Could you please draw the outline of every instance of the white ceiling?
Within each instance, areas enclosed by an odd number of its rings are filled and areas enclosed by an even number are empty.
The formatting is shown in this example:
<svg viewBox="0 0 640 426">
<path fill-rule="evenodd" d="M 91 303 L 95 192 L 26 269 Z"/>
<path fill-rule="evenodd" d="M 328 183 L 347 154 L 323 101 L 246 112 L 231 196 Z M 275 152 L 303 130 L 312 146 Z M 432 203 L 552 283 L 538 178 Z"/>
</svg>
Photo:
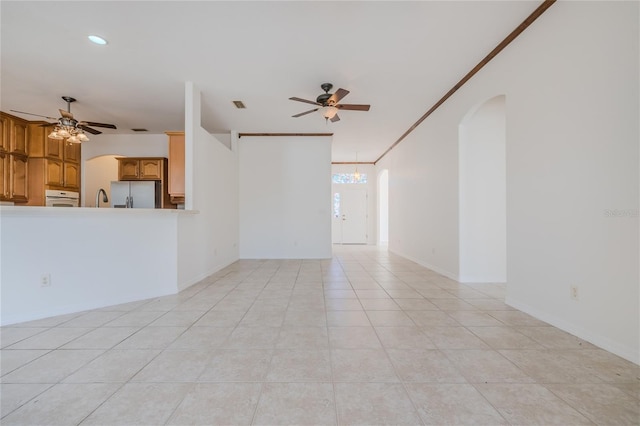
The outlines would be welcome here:
<svg viewBox="0 0 640 426">
<path fill-rule="evenodd" d="M 57 109 L 66 107 L 60 96 L 69 95 L 79 99 L 71 108 L 78 119 L 116 124 L 118 128 L 104 133 L 132 133 L 131 128 L 146 128 L 152 133 L 184 129 L 184 81 L 192 81 L 202 90 L 203 126 L 211 132 L 333 132 L 333 161 L 355 161 L 374 161 L 440 98 L 535 9 L 540 1 L 441 1 L 384 2 L 376 1 L 221 2 L 89 1 L 59 2 L 1 1 L 1 111 L 12 109 L 57 117 Z M 370 112 L 342 111 L 340 122 L 327 124 L 318 113 L 296 118 L 290 116 L 314 107 L 287 99 L 293 96 L 314 100 L 321 93 L 320 84 L 326 81 L 351 92 L 342 103 L 371 104 Z M 109 40 L 107 47 L 89 43 L 88 34 L 97 34 Z M 248 109 L 236 110 L 232 100 L 242 100 Z"/>
</svg>

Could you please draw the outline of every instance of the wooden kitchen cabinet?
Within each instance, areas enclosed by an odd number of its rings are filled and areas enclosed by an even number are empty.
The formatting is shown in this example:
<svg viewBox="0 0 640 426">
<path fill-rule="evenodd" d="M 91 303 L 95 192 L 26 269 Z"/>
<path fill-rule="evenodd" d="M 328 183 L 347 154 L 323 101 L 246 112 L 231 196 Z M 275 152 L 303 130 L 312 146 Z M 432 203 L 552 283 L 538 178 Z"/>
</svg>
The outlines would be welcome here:
<svg viewBox="0 0 640 426">
<path fill-rule="evenodd" d="M 44 180 L 45 185 L 60 187 L 64 187 L 64 166 L 62 161 L 55 160 L 51 159 L 43 159 L 37 163 L 35 161 L 33 165 L 37 164 L 42 163 L 45 169 Z"/>
<path fill-rule="evenodd" d="M 118 158 L 118 164 L 119 180 L 162 180 L 165 167 L 165 163 L 166 159 L 162 158 L 137 158 L 130 157 L 126 158 Z"/>
<path fill-rule="evenodd" d="M 73 190 L 79 193 L 80 183 L 80 168 L 79 164 L 72 163 L 68 162 L 64 162 L 64 185 L 65 189 Z"/>
<path fill-rule="evenodd" d="M 177 208 L 171 203 L 167 187 L 168 178 L 167 177 L 167 159 L 160 157 L 123 157 L 118 159 L 118 175 L 120 181 L 158 181 L 160 186 L 159 190 L 161 199 L 160 208 Z"/>
<path fill-rule="evenodd" d="M 28 155 L 27 130 L 28 121 L 22 119 L 2 112 L 0 112 L 0 136 L 2 139 L 0 142 L 0 151 L 26 156 Z"/>
<path fill-rule="evenodd" d="M 42 206 L 46 204 L 45 194 L 46 190 L 59 190 L 80 192 L 81 162 L 81 144 L 72 144 L 62 140 L 49 139 L 48 135 L 53 127 L 42 127 L 47 122 L 39 121 L 34 121 L 27 124 L 28 169 L 28 199 L 25 204 L 32 206 Z"/>
<path fill-rule="evenodd" d="M 118 158 L 118 180 L 138 180 L 138 174 L 139 160 L 132 158 Z"/>
<path fill-rule="evenodd" d="M 27 155 L 27 125 L 26 121 L 19 120 L 11 120 L 10 129 L 10 147 L 9 152 L 17 154 Z"/>
<path fill-rule="evenodd" d="M 184 132 L 165 132 L 169 137 L 168 180 L 168 189 L 172 204 L 183 204 L 185 201 L 185 139 Z"/>
<path fill-rule="evenodd" d="M 26 156 L 13 155 L 9 155 L 10 161 L 10 188 L 9 192 L 11 200 L 15 202 L 26 202 L 28 199 L 28 160 Z"/>
<path fill-rule="evenodd" d="M 81 157 L 81 143 L 74 143 L 64 142 L 64 162 L 80 163 Z"/>
<path fill-rule="evenodd" d="M 19 155 L 15 155 L 4 152 L 0 154 L 0 173 L 2 176 L 2 185 L 0 188 L 0 200 L 5 201 L 11 201 L 19 203 L 27 201 L 28 191 L 28 161 L 27 157 Z"/>
<path fill-rule="evenodd" d="M 0 177 L 2 181 L 0 189 L 0 201 L 26 202 L 28 194 L 28 164 L 27 121 L 11 115 L 0 112 Z"/>
<path fill-rule="evenodd" d="M 47 137 L 52 128 L 50 127 L 41 127 L 46 122 L 30 122 L 27 129 L 28 135 L 28 151 L 30 157 L 39 158 L 45 157 L 54 159 L 63 160 L 63 141 L 51 139 Z"/>
<path fill-rule="evenodd" d="M 0 201 L 5 201 L 9 200 L 9 168 L 10 170 L 9 161 L 9 154 L 3 151 L 0 151 Z"/>
<path fill-rule="evenodd" d="M 9 127 L 10 129 L 9 117 L 8 117 L 2 113 L 0 115 L 0 152 L 5 152 L 9 151 Z"/>
</svg>

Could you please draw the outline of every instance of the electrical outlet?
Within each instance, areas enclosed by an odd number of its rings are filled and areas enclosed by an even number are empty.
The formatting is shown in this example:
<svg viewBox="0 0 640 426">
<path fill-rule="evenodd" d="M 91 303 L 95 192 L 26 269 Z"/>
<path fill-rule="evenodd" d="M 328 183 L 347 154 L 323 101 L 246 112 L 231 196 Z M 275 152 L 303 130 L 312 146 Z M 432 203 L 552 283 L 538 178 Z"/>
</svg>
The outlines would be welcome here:
<svg viewBox="0 0 640 426">
<path fill-rule="evenodd" d="M 573 300 L 579 300 L 579 297 L 578 286 L 574 285 L 571 285 L 570 288 L 570 298 Z"/>
<path fill-rule="evenodd" d="M 49 287 L 51 284 L 51 275 L 48 273 L 46 273 L 41 275 L 41 287 Z"/>
</svg>

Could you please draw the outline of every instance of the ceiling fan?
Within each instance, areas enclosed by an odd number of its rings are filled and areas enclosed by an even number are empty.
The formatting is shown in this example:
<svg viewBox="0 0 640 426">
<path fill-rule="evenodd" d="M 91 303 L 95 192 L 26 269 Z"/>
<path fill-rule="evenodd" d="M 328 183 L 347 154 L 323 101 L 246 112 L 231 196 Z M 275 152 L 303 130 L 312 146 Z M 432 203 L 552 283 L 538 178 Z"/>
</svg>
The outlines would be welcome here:
<svg viewBox="0 0 640 426">
<path fill-rule="evenodd" d="M 338 110 L 368 111 L 370 109 L 370 105 L 353 104 L 338 104 L 350 91 L 340 88 L 333 94 L 329 93 L 333 86 L 331 83 L 324 83 L 320 86 L 325 93 L 318 96 L 316 102 L 295 97 L 288 98 L 291 100 L 317 105 L 319 107 L 314 109 L 291 116 L 295 118 L 320 110 L 325 119 L 334 122 L 341 120 L 337 114 Z"/>
<path fill-rule="evenodd" d="M 101 123 L 88 121 L 80 121 L 76 120 L 70 110 L 71 103 L 76 101 L 75 98 L 68 96 L 62 96 L 62 98 L 67 104 L 67 110 L 59 109 L 61 117 L 57 118 L 15 110 L 9 110 L 13 112 L 35 116 L 58 121 L 55 123 L 48 123 L 41 125 L 44 127 L 55 126 L 69 130 L 77 130 L 79 129 L 95 135 L 103 133 L 89 126 L 116 129 L 116 126 L 112 124 Z"/>
</svg>

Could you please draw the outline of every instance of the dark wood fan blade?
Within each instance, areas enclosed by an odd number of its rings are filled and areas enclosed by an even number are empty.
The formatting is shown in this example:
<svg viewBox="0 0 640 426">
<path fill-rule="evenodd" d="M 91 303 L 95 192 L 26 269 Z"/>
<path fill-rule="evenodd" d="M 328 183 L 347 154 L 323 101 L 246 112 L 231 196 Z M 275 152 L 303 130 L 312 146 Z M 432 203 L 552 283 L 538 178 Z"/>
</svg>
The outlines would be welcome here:
<svg viewBox="0 0 640 426">
<path fill-rule="evenodd" d="M 350 92 L 344 89 L 340 88 L 328 99 L 327 103 L 332 104 L 330 103 L 336 104 Z"/>
<path fill-rule="evenodd" d="M 334 117 L 330 119 L 331 122 L 335 122 L 340 121 L 340 119 L 338 115 L 336 115 L 338 114 L 334 115 Z"/>
<path fill-rule="evenodd" d="M 14 110 L 10 110 L 10 111 L 22 114 L 30 115 L 40 117 L 49 119 L 53 120 L 57 120 L 59 118 L 50 117 L 36 114 L 25 112 Z"/>
<path fill-rule="evenodd" d="M 89 133 L 96 135 L 101 134 L 102 132 L 92 128 L 85 125 L 78 125 L 77 127 Z"/>
<path fill-rule="evenodd" d="M 38 126 L 39 127 L 48 127 L 55 126 L 59 123 L 45 123 Z"/>
<path fill-rule="evenodd" d="M 295 101 L 307 103 L 315 105 L 322 105 L 314 101 L 306 100 L 301 98 L 295 97 L 291 97 L 290 100 L 294 100 Z"/>
<path fill-rule="evenodd" d="M 73 114 L 67 111 L 60 109 L 59 110 L 61 117 L 71 119 L 73 119 Z"/>
<path fill-rule="evenodd" d="M 98 127 L 108 128 L 113 129 L 117 129 L 117 127 L 116 126 L 112 124 L 108 124 L 95 122 L 86 121 L 82 121 L 81 124 L 84 125 Z"/>
<path fill-rule="evenodd" d="M 309 114 L 313 112 L 318 111 L 319 108 L 317 108 L 304 112 L 291 116 L 296 118 L 304 115 Z"/>
<path fill-rule="evenodd" d="M 334 106 L 336 107 L 336 108 L 344 110 L 367 111 L 369 111 L 370 107 L 370 105 L 353 104 L 339 104 Z"/>
</svg>

